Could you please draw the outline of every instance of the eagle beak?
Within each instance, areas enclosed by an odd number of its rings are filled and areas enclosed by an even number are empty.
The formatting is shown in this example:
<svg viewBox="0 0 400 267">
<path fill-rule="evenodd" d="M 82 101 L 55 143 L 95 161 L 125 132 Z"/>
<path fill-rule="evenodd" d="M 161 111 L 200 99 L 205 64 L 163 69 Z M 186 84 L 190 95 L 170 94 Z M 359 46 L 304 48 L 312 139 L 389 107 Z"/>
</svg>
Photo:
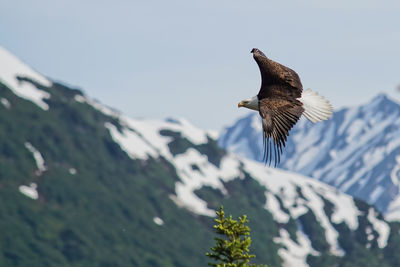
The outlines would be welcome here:
<svg viewBox="0 0 400 267">
<path fill-rule="evenodd" d="M 242 101 L 238 103 L 238 108 L 243 107 L 244 107 L 244 102 Z"/>
</svg>

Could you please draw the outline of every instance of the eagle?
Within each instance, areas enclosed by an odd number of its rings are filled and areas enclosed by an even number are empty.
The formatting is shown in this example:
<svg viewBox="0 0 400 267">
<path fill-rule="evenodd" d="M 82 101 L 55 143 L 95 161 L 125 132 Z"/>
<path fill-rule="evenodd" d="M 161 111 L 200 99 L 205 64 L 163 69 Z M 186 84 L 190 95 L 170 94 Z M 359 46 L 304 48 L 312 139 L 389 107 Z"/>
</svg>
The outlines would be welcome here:
<svg viewBox="0 0 400 267">
<path fill-rule="evenodd" d="M 259 112 L 262 120 L 263 148 L 264 152 L 263 161 L 271 163 L 273 158 L 275 168 L 279 164 L 281 155 L 291 129 L 303 114 L 309 120 L 314 123 L 326 120 L 332 116 L 332 106 L 325 98 L 308 89 L 303 92 L 303 87 L 298 74 L 293 70 L 283 65 L 268 58 L 263 52 L 254 47 L 251 51 L 255 60 L 259 67 L 261 75 L 261 88 L 256 96 L 243 100 L 238 103 L 238 108 L 243 107 L 254 110 Z"/>
</svg>

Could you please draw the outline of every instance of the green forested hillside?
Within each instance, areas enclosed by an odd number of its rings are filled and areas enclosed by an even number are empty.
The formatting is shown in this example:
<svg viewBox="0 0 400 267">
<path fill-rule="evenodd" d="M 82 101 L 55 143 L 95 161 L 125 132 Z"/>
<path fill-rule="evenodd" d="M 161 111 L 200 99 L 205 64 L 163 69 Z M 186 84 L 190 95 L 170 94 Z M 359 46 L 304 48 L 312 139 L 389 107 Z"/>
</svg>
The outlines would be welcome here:
<svg viewBox="0 0 400 267">
<path fill-rule="evenodd" d="M 131 160 L 110 137 L 103 124 L 111 119 L 87 105 L 74 101 L 73 96 L 78 91 L 72 91 L 60 85 L 55 85 L 50 90 L 52 97 L 50 101 L 51 112 L 43 111 L 30 102 L 18 98 L 2 85 L 0 89 L 0 95 L 10 101 L 11 109 L 0 107 L 0 241 L 1 247 L 0 262 L 2 266 L 191 266 L 201 266 L 205 264 L 204 253 L 212 242 L 211 221 L 208 217 L 200 220 L 184 209 L 179 209 L 168 197 L 174 190 L 174 183 L 177 179 L 173 167 L 161 159 L 142 162 Z M 39 150 L 45 160 L 48 169 L 40 177 L 35 174 L 36 166 L 32 155 L 23 145 L 28 141 Z M 32 182 L 38 183 L 39 200 L 33 200 L 19 193 L 18 186 Z M 157 216 L 164 220 L 164 226 L 156 225 L 152 219 Z M 78 172 L 73 176 L 69 172 L 69 168 L 75 168 Z"/>
</svg>

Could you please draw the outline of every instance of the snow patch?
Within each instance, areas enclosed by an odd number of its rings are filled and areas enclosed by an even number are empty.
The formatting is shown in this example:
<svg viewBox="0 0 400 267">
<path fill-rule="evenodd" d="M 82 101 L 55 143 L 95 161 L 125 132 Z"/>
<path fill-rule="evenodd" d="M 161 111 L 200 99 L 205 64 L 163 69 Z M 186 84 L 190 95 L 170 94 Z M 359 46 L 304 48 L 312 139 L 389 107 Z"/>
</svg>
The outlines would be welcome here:
<svg viewBox="0 0 400 267">
<path fill-rule="evenodd" d="M 182 135 L 184 137 L 194 144 L 197 145 L 203 144 L 208 142 L 207 133 L 204 131 L 196 127 L 190 123 L 185 119 L 181 118 L 180 120 L 179 118 L 180 124 L 178 127 L 174 126 L 175 127 L 170 127 L 173 125 L 165 125 L 165 128 L 169 128 L 172 130 L 176 129 L 175 130 L 179 131 Z"/>
<path fill-rule="evenodd" d="M 308 267 L 307 261 L 307 256 L 310 255 L 318 256 L 321 254 L 314 250 L 311 245 L 311 241 L 309 240 L 308 236 L 301 231 L 296 232 L 298 243 L 294 242 L 290 237 L 289 233 L 285 229 L 281 228 L 279 232 L 279 237 L 275 237 L 274 240 L 275 243 L 283 245 L 286 248 L 280 248 L 278 251 L 279 256 L 282 258 L 284 267 Z"/>
<path fill-rule="evenodd" d="M 374 166 L 379 163 L 384 159 L 386 150 L 386 147 L 376 147 L 375 149 L 371 150 L 368 151 L 363 157 L 364 166 L 365 165 L 370 165 Z"/>
<path fill-rule="evenodd" d="M 177 200 L 188 209 L 197 214 L 211 217 L 215 216 L 215 211 L 207 208 L 207 203 L 198 197 L 194 192 L 204 186 L 208 186 L 214 189 L 220 190 L 224 194 L 226 194 L 226 190 L 221 181 L 228 181 L 241 176 L 239 169 L 239 161 L 232 156 L 225 156 L 221 161 L 219 168 L 209 162 L 206 156 L 191 147 L 185 153 L 177 155 L 173 160 L 178 175 L 181 181 L 177 182 L 175 186 Z M 199 170 L 191 168 L 194 164 L 199 168 Z"/>
<path fill-rule="evenodd" d="M 390 233 L 390 229 L 389 225 L 385 222 L 376 218 L 377 214 L 373 208 L 370 208 L 368 214 L 368 219 L 371 223 L 372 224 L 374 229 L 378 232 L 379 236 L 377 241 L 379 248 L 382 248 L 386 247 L 388 239 Z"/>
<path fill-rule="evenodd" d="M 363 129 L 364 123 L 364 121 L 360 119 L 355 119 L 347 130 L 347 135 L 346 139 L 345 139 L 347 143 L 351 143 L 352 140 L 360 134 Z"/>
<path fill-rule="evenodd" d="M 400 146 L 400 138 L 396 138 L 398 139 L 391 140 L 386 146 L 386 154 L 390 154 L 392 151 Z M 397 137 L 400 133 L 400 132 L 399 130 L 397 133 L 395 133 Z"/>
<path fill-rule="evenodd" d="M 389 221 L 400 221 L 400 194 L 396 194 L 398 195 L 393 199 L 391 203 L 390 203 L 385 215 L 385 219 Z M 392 170 L 390 174 L 390 177 L 393 184 L 398 187 L 398 191 L 400 191 L 400 155 L 395 157 L 395 160 L 396 164 Z"/>
<path fill-rule="evenodd" d="M 43 100 L 51 98 L 48 92 L 38 89 L 32 84 L 29 82 L 22 81 L 17 79 L 17 77 L 25 77 L 30 79 L 46 87 L 50 87 L 52 83 L 44 77 L 36 72 L 2 47 L 0 45 L 0 82 L 7 86 L 11 90 L 18 96 L 34 103 L 38 106 L 44 110 L 48 110 L 49 108 L 48 104 Z"/>
<path fill-rule="evenodd" d="M 77 172 L 78 171 L 74 168 L 69 168 L 69 170 L 68 170 L 71 175 L 75 175 Z"/>
<path fill-rule="evenodd" d="M 273 194 L 267 191 L 268 192 L 265 192 L 266 199 L 266 203 L 264 207 L 266 209 L 270 211 L 273 216 L 274 220 L 275 221 L 279 223 L 286 223 L 289 221 L 290 217 L 289 215 L 281 210 L 279 201 L 277 199 Z"/>
<path fill-rule="evenodd" d="M 157 157 L 158 155 L 157 151 L 149 144 L 144 140 L 135 132 L 126 128 L 122 128 L 122 134 L 112 123 L 105 123 L 105 127 L 108 129 L 113 140 L 120 145 L 121 149 L 125 151 L 132 159 L 143 159 L 145 160 L 149 158 L 149 155 L 153 157 Z"/>
<path fill-rule="evenodd" d="M 24 185 L 19 186 L 19 191 L 23 194 L 32 199 L 37 200 L 39 196 L 37 190 L 37 185 L 36 183 L 32 183 L 28 186 Z"/>
<path fill-rule="evenodd" d="M 353 230 L 353 231 L 357 229 L 359 225 L 358 221 L 358 217 L 361 213 L 356 206 L 352 197 L 348 195 L 341 193 L 336 190 L 327 190 L 321 187 L 319 188 L 315 188 L 316 191 L 319 192 L 322 197 L 333 203 L 334 207 L 333 213 L 331 217 L 332 222 L 336 224 L 340 224 L 340 223 L 344 222 L 348 225 L 349 229 Z"/>
<path fill-rule="evenodd" d="M 394 185 L 399 187 L 400 190 L 400 154 L 398 157 L 397 155 L 395 159 L 397 164 L 395 166 L 392 170 L 390 175 L 392 182 Z"/>
<path fill-rule="evenodd" d="M 5 98 L 1 98 L 0 100 L 2 105 L 6 108 L 9 109 L 11 108 L 11 105 L 9 101 Z"/>
<path fill-rule="evenodd" d="M 380 185 L 379 184 L 369 196 L 369 200 L 371 203 L 375 203 L 384 192 L 385 190 L 386 189 L 382 186 Z"/>
<path fill-rule="evenodd" d="M 368 243 L 366 245 L 367 248 L 370 248 L 371 246 L 371 242 L 374 238 L 374 236 L 372 228 L 368 226 L 367 228 L 366 226 L 366 232 Z"/>
<path fill-rule="evenodd" d="M 118 117 L 121 115 L 118 112 L 108 107 L 93 99 L 88 98 L 79 94 L 78 94 L 74 96 L 75 101 L 79 102 L 80 103 L 85 103 L 91 106 L 97 110 L 108 116 L 113 117 Z"/>
<path fill-rule="evenodd" d="M 209 137 L 215 140 L 218 140 L 219 136 L 219 132 L 215 130 L 207 130 L 206 133 Z"/>
<path fill-rule="evenodd" d="M 154 217 L 153 220 L 154 223 L 160 226 L 164 224 L 164 222 L 161 218 L 157 217 Z"/>
<path fill-rule="evenodd" d="M 354 119 L 357 115 L 359 111 L 358 108 L 350 108 L 352 109 L 348 109 L 348 110 L 345 114 L 345 116 L 342 124 L 338 131 L 338 134 L 342 134 L 349 126 L 349 125 Z"/>
<path fill-rule="evenodd" d="M 45 162 L 40 152 L 28 142 L 25 142 L 25 147 L 32 153 L 38 169 L 37 174 L 38 176 L 42 174 L 43 172 L 47 170 L 47 168 L 45 164 Z"/>
</svg>

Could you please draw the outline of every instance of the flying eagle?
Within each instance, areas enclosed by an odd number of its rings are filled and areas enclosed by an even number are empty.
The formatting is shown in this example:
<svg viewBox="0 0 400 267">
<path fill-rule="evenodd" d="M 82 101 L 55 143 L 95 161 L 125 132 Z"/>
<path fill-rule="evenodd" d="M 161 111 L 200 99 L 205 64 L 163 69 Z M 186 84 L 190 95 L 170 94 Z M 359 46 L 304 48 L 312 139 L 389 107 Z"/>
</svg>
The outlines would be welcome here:
<svg viewBox="0 0 400 267">
<path fill-rule="evenodd" d="M 297 122 L 302 114 L 309 120 L 314 123 L 330 118 L 332 114 L 332 107 L 328 101 L 316 93 L 308 89 L 303 92 L 302 84 L 298 75 L 295 71 L 272 60 L 266 57 L 264 53 L 257 48 L 253 48 L 251 52 L 260 69 L 261 75 L 261 87 L 259 93 L 253 97 L 242 101 L 238 103 L 238 107 L 244 107 L 258 111 L 262 119 L 263 141 L 264 154 L 263 159 L 270 164 L 274 157 L 275 168 L 280 161 L 280 155 L 282 152 L 290 130 Z"/>
</svg>

